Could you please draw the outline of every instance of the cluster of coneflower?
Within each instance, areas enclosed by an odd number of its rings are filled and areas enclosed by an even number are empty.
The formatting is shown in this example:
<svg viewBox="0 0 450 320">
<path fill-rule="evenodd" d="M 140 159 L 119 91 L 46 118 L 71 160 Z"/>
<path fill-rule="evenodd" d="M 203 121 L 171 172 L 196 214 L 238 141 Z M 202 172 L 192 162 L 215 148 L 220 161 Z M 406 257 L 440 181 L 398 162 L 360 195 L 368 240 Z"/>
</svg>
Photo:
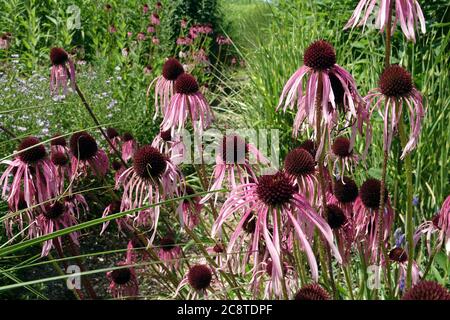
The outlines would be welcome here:
<svg viewBox="0 0 450 320">
<path fill-rule="evenodd" d="M 386 297 L 409 299 L 450 299 L 449 291 L 435 281 L 427 281 L 413 257 L 420 235 L 437 235 L 434 250 L 439 250 L 444 243 L 450 248 L 450 196 L 446 199 L 439 213 L 433 220 L 421 224 L 412 236 L 408 228 L 393 231 L 396 220 L 384 179 L 368 178 L 358 185 L 353 172 L 362 163 L 370 145 L 374 112 L 378 110 L 384 121 L 384 149 L 387 154 L 393 139 L 403 121 L 404 109 L 409 113 L 410 136 L 403 146 L 402 158 L 407 157 L 417 144 L 424 115 L 422 98 L 407 70 L 397 65 L 388 65 L 380 75 L 379 86 L 363 98 L 352 75 L 338 64 L 335 50 L 328 41 L 318 40 L 307 46 L 303 58 L 304 64 L 287 82 L 281 94 L 279 108 L 297 110 L 293 127 L 294 138 L 311 126 L 313 134 L 287 153 L 281 168 L 276 169 L 255 146 L 236 134 L 226 135 L 217 142 L 215 163 L 209 180 L 205 164 L 193 165 L 203 192 L 196 192 L 192 177 L 184 176 L 181 164 L 188 150 L 179 134 L 184 128 L 200 135 L 214 122 L 214 115 L 196 79 L 174 58 L 167 59 L 159 77 L 154 80 L 155 120 L 161 115 L 160 131 L 151 144 L 140 145 L 130 133 L 120 135 L 116 129 L 108 128 L 104 136 L 110 147 L 109 152 L 102 151 L 93 136 L 85 131 L 73 133 L 67 146 L 63 136 L 52 137 L 49 157 L 44 143 L 34 137 L 23 139 L 0 181 L 11 212 L 6 222 L 8 235 L 12 238 L 17 230 L 28 237 L 37 237 L 76 224 L 81 210 L 89 210 L 82 195 L 73 191 L 73 184 L 90 173 L 102 179 L 109 170 L 109 153 L 117 159 L 111 162 L 115 175 L 115 192 L 122 194 L 105 208 L 102 217 L 124 212 L 116 221 L 121 234 L 129 238 L 126 258 L 107 274 L 113 297 L 135 297 L 139 296 L 138 275 L 147 271 L 136 267 L 142 261 L 154 261 L 164 286 L 174 289 L 175 297 L 204 297 L 211 293 L 215 297 L 242 298 L 246 297 L 309 300 L 341 299 L 336 281 L 343 272 L 350 297 L 354 298 L 354 285 L 350 274 L 357 255 L 361 265 L 379 265 Z M 71 81 L 78 93 L 70 59 L 63 49 L 56 48 L 51 51 L 52 68 L 51 79 L 52 89 Z M 417 1 L 397 1 L 398 19 L 404 32 L 411 37 L 410 21 L 423 20 Z M 181 239 L 191 239 L 203 258 L 189 260 Z M 60 237 L 43 244 L 42 256 L 54 248 L 62 255 L 64 243 Z M 349 25 L 355 25 L 364 8 L 367 20 L 371 4 L 363 0 L 359 4 Z M 354 145 L 358 135 L 364 136 L 366 147 L 362 155 L 357 154 Z M 69 240 L 78 247 L 78 233 L 71 233 Z M 338 130 L 340 126 L 352 128 L 348 136 Z M 382 0 L 380 5 L 392 8 L 390 1 Z M 202 239 L 208 239 L 212 246 L 206 248 Z M 101 234 L 109 227 L 105 220 Z M 177 274 L 185 274 L 181 281 L 177 281 Z M 208 32 L 196 26 L 198 32 Z M 191 287 L 186 296 L 185 286 Z M 251 279 L 244 284 L 241 279 Z"/>
<path fill-rule="evenodd" d="M 164 19 L 168 19 L 167 14 L 171 9 L 165 8 L 159 1 L 154 4 L 152 12 L 151 7 L 147 4 L 142 5 L 142 16 L 149 19 L 146 29 L 136 32 L 129 30 L 125 32 L 121 32 L 114 24 L 115 9 L 111 4 L 107 4 L 103 7 L 107 15 L 107 19 L 111 23 L 108 28 L 108 33 L 120 37 L 126 33 L 126 39 L 121 39 L 120 43 L 123 45 L 122 54 L 124 57 L 128 57 L 135 47 L 136 42 L 144 45 L 148 43 L 149 45 L 144 54 L 149 56 L 144 58 L 149 62 L 144 68 L 144 73 L 150 75 L 153 70 L 153 63 L 159 63 L 159 55 L 155 49 L 159 47 L 162 41 L 166 40 L 162 34 L 161 30 Z M 206 23 L 200 24 L 196 23 L 192 23 L 191 19 L 183 18 L 179 21 L 180 29 L 179 34 L 175 42 L 177 46 L 176 50 L 179 51 L 179 57 L 189 68 L 194 68 L 194 65 L 202 65 L 207 69 L 211 64 L 209 55 L 210 43 L 213 39 L 215 31 L 212 24 Z M 215 40 L 220 49 L 216 60 L 224 62 L 229 54 L 227 49 L 221 49 L 232 44 L 231 39 L 227 36 L 219 34 Z M 0 48 L 2 43 L 0 39 Z"/>
</svg>

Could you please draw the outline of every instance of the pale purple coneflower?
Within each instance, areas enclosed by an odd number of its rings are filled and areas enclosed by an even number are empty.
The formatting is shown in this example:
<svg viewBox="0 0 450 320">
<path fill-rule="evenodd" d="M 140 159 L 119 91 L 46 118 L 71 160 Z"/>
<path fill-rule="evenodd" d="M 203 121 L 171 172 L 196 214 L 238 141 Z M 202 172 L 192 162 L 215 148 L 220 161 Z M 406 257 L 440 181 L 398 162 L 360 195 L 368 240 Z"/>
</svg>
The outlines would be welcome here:
<svg viewBox="0 0 450 320">
<path fill-rule="evenodd" d="M 243 232 L 236 234 L 233 242 L 228 244 L 227 251 L 227 260 L 229 263 L 232 270 L 239 274 L 245 275 L 248 270 L 247 268 L 250 264 L 252 258 L 255 261 L 263 261 L 263 257 L 265 253 L 265 249 L 261 245 L 263 235 L 261 231 L 260 224 L 256 224 L 257 218 L 253 213 L 248 215 L 247 215 L 242 224 L 242 228 Z M 257 264 L 253 264 L 249 272 L 253 274 L 259 270 Z"/>
<path fill-rule="evenodd" d="M 258 298 L 260 295 L 261 283 L 264 288 L 264 292 L 263 299 L 270 299 L 283 298 L 283 295 L 281 283 L 274 275 L 273 270 L 273 261 L 269 258 L 266 260 L 261 262 L 257 272 L 254 273 L 251 280 L 251 287 L 253 294 L 254 298 Z M 285 281 L 286 287 L 290 290 L 295 290 L 298 284 L 299 280 L 294 271 L 294 268 L 283 261 L 283 281 Z"/>
<path fill-rule="evenodd" d="M 445 246 L 446 254 L 450 257 L 450 195 L 445 200 L 439 213 L 433 217 L 431 221 L 427 221 L 423 223 L 419 226 L 415 232 L 414 237 L 414 243 L 416 244 L 421 237 L 425 235 L 426 237 L 426 244 L 428 251 L 430 255 L 432 254 L 431 243 L 431 238 L 433 234 L 437 234 L 437 241 L 436 245 L 435 250 L 439 251 L 445 242 Z"/>
<path fill-rule="evenodd" d="M 156 119 L 160 108 L 163 116 L 165 115 L 170 103 L 171 98 L 174 93 L 174 88 L 175 82 L 179 76 L 185 72 L 183 67 L 177 59 L 173 58 L 168 58 L 163 66 L 162 74 L 153 80 L 149 87 L 147 91 L 147 96 L 151 87 L 152 83 L 156 81 L 155 88 L 155 112 L 154 119 Z"/>
<path fill-rule="evenodd" d="M 102 177 L 106 174 L 109 168 L 109 159 L 105 152 L 101 149 L 99 149 L 96 141 L 89 133 L 82 131 L 73 134 L 70 139 L 70 150 L 72 155 L 71 162 L 71 172 L 73 177 L 77 177 L 81 175 L 86 175 L 89 167 L 96 176 Z"/>
<path fill-rule="evenodd" d="M 10 212 L 5 216 L 4 224 L 5 228 L 6 234 L 10 239 L 14 237 L 14 229 L 17 228 L 22 233 L 25 227 L 29 225 L 31 229 L 34 218 L 33 210 L 29 208 L 25 200 L 23 191 L 21 191 L 19 197 L 19 201 L 16 203 L 11 203 L 8 207 Z M 32 234 L 32 229 L 28 231 Z"/>
<path fill-rule="evenodd" d="M 30 136 L 22 140 L 18 147 L 18 153 L 13 160 L 5 160 L 1 162 L 7 164 L 8 168 L 4 172 L 0 178 L 0 186 L 3 185 L 2 192 L 2 197 L 7 201 L 9 206 L 13 208 L 19 207 L 22 191 L 23 198 L 28 207 L 35 205 L 53 197 L 56 193 L 55 172 L 55 167 L 48 157 L 44 146 L 38 138 Z"/>
<path fill-rule="evenodd" d="M 63 152 L 68 154 L 69 150 L 67 146 L 67 143 L 65 137 L 64 137 L 59 134 L 55 134 L 50 142 L 51 146 L 50 148 L 51 155 L 55 152 Z"/>
<path fill-rule="evenodd" d="M 154 68 L 150 65 L 148 65 L 144 67 L 143 71 L 145 75 L 150 75 L 152 73 L 153 69 Z"/>
<path fill-rule="evenodd" d="M 327 203 L 332 203 L 330 204 L 336 205 L 342 209 L 348 219 L 353 219 L 353 209 L 354 203 L 358 196 L 359 191 L 357 186 L 354 180 L 349 177 L 345 176 L 339 179 L 336 179 L 332 185 L 332 192 L 327 192 Z"/>
<path fill-rule="evenodd" d="M 155 26 L 160 24 L 160 19 L 159 15 L 155 12 L 153 12 L 150 18 L 151 23 Z"/>
<path fill-rule="evenodd" d="M 396 3 L 390 3 L 394 0 L 360 0 L 351 17 L 343 29 L 353 28 L 357 26 L 367 26 L 369 17 L 374 11 L 376 14 L 375 27 L 380 30 L 380 32 L 384 31 L 388 26 L 390 15 L 395 12 L 395 19 L 392 24 L 392 33 L 395 29 L 397 23 L 399 23 L 402 31 L 408 40 L 415 42 L 415 29 L 420 27 L 422 33 L 426 33 L 425 19 L 418 1 L 416 0 L 395 0 Z M 391 14 L 391 6 L 395 6 L 395 10 Z"/>
<path fill-rule="evenodd" d="M 384 70 L 379 80 L 379 87 L 373 90 L 364 98 L 368 106 L 372 105 L 370 113 L 377 108 L 384 121 L 384 128 L 383 132 L 384 140 L 384 150 L 390 150 L 393 136 L 398 127 L 399 121 L 402 121 L 403 112 L 403 108 L 408 110 L 410 125 L 410 133 L 409 140 L 404 147 L 401 157 L 401 160 L 416 147 L 420 134 L 424 113 L 422 96 L 418 90 L 414 86 L 410 73 L 398 65 L 391 65 Z"/>
<path fill-rule="evenodd" d="M 318 204 L 319 194 L 320 191 L 316 174 L 315 162 L 313 156 L 306 150 L 304 148 L 298 147 L 289 152 L 284 159 L 284 170 L 293 180 L 298 187 L 300 192 L 309 200 L 310 204 Z"/>
<path fill-rule="evenodd" d="M 34 238 L 46 235 L 54 232 L 63 229 L 76 225 L 78 223 L 76 218 L 71 214 L 67 206 L 62 202 L 58 200 L 46 203 L 40 211 L 42 212 L 36 217 L 36 227 L 32 236 Z M 41 254 L 41 256 L 47 256 L 52 248 L 56 247 L 58 251 L 62 249 L 62 237 L 56 237 L 58 238 L 48 240 L 44 242 Z M 79 234 L 78 232 L 73 232 L 69 234 L 69 236 L 74 245 L 79 246 L 78 238 Z"/>
<path fill-rule="evenodd" d="M 121 161 L 117 160 L 113 160 L 111 166 L 114 171 L 115 171 L 114 176 L 114 180 L 116 184 L 121 175 L 126 169 L 126 168 Z"/>
<path fill-rule="evenodd" d="M 269 161 L 255 146 L 236 134 L 224 135 L 216 149 L 215 165 L 213 171 L 213 180 L 209 188 L 209 193 L 203 197 L 201 203 L 206 203 L 213 195 L 216 203 L 219 195 L 216 191 L 226 187 L 231 190 L 235 188 L 238 184 L 243 185 L 255 180 L 256 176 L 254 170 L 258 164 L 269 164 Z"/>
<path fill-rule="evenodd" d="M 159 45 L 160 43 L 160 41 L 158 37 L 154 36 L 152 38 L 152 43 L 156 45 Z"/>
<path fill-rule="evenodd" d="M 149 145 L 145 145 L 136 151 L 133 160 L 133 166 L 124 171 L 116 185 L 116 189 L 123 185 L 123 191 L 121 208 L 127 208 L 128 210 L 140 208 L 146 205 L 153 205 L 158 203 L 175 195 L 179 195 L 178 186 L 183 179 L 181 172 L 172 162 L 170 158 L 164 155 L 157 149 Z M 139 212 L 135 218 L 135 223 L 139 225 L 151 225 L 153 233 L 150 239 L 151 244 L 156 234 L 158 221 L 160 212 L 160 205 L 153 208 L 149 208 Z"/>
<path fill-rule="evenodd" d="M 180 20 L 180 25 L 182 29 L 185 29 L 186 28 L 188 23 L 186 19 L 184 18 Z"/>
<path fill-rule="evenodd" d="M 184 225 L 191 229 L 195 227 L 200 221 L 200 216 L 203 205 L 201 202 L 201 196 L 193 196 L 196 192 L 191 186 L 187 185 L 181 188 L 185 190 L 180 190 L 180 194 L 187 196 L 192 196 L 188 198 L 182 200 L 177 208 L 177 213 L 179 217 L 182 229 Z"/>
<path fill-rule="evenodd" d="M 144 32 L 138 32 L 136 37 L 137 41 L 144 41 L 146 40 L 146 36 Z"/>
<path fill-rule="evenodd" d="M 207 66 L 211 65 L 210 64 L 210 61 L 205 49 L 201 48 L 193 53 L 193 57 L 196 63 L 200 65 Z"/>
<path fill-rule="evenodd" d="M 126 234 L 127 231 L 133 231 L 132 224 L 134 223 L 129 215 L 126 215 L 120 218 L 116 219 L 115 219 L 119 232 Z M 117 200 L 113 200 L 104 210 L 102 215 L 102 219 L 110 215 L 122 212 L 122 211 L 126 211 L 129 209 L 125 208 L 121 209 L 121 201 Z M 101 236 L 105 231 L 106 229 L 109 225 L 110 221 L 107 221 L 103 223 L 102 228 L 100 234 Z"/>
<path fill-rule="evenodd" d="M 193 39 L 197 38 L 200 34 L 208 35 L 209 34 L 213 32 L 213 28 L 212 28 L 211 24 L 196 24 L 192 26 L 189 31 L 189 36 Z"/>
<path fill-rule="evenodd" d="M 76 79 L 75 78 L 75 67 L 73 61 L 69 57 L 68 53 L 62 48 L 55 47 L 50 50 L 50 59 L 52 64 L 50 78 L 50 90 L 52 94 L 57 94 L 62 88 L 64 96 L 67 92 L 67 84 L 70 78 L 71 87 L 75 90 Z"/>
<path fill-rule="evenodd" d="M 0 49 L 5 50 L 10 48 L 11 44 L 11 33 L 7 32 L 5 33 L 3 33 L 0 37 Z"/>
<path fill-rule="evenodd" d="M 63 193 L 65 189 L 65 183 L 66 179 L 70 181 L 71 176 L 72 178 L 71 167 L 68 153 L 57 151 L 51 153 L 51 160 L 55 167 L 54 174 L 55 181 L 56 187 L 59 193 Z"/>
<path fill-rule="evenodd" d="M 122 140 L 117 129 L 110 127 L 109 126 L 106 130 L 106 134 L 108 138 L 111 142 L 115 148 L 120 149 L 120 145 Z M 114 153 L 114 149 L 113 151 L 111 147 L 110 149 L 110 153 Z"/>
<path fill-rule="evenodd" d="M 157 1 L 155 5 L 155 7 L 158 11 L 159 10 L 162 8 L 162 3 L 159 1 Z"/>
<path fill-rule="evenodd" d="M 187 296 L 193 299 L 200 297 L 207 297 L 207 291 L 210 287 L 213 279 L 213 273 L 210 267 L 204 264 L 197 264 L 190 267 L 187 273 L 180 283 L 174 295 L 177 296 L 179 291 L 185 286 L 189 285 L 192 288 Z"/>
<path fill-rule="evenodd" d="M 179 37 L 176 42 L 176 44 L 181 46 L 182 45 L 187 45 L 187 46 L 192 44 L 193 42 L 192 38 L 188 37 Z"/>
<path fill-rule="evenodd" d="M 327 204 L 327 214 L 326 219 L 336 238 L 338 248 L 343 260 L 343 264 L 348 264 L 351 260 L 352 247 L 355 239 L 355 231 L 352 216 L 348 217 L 344 210 L 336 204 L 331 202 Z"/>
<path fill-rule="evenodd" d="M 61 195 L 64 191 L 66 177 L 69 181 L 72 176 L 71 172 L 70 157 L 70 151 L 67 145 L 66 138 L 60 135 L 61 134 L 57 134 L 52 137 L 50 151 L 50 158 L 55 166 L 55 178 L 58 191 Z"/>
<path fill-rule="evenodd" d="M 395 247 L 389 251 L 388 256 L 390 261 L 397 265 L 399 269 L 397 283 L 400 291 L 403 291 L 407 273 L 408 257 L 407 252 L 403 248 L 399 247 Z M 416 262 L 414 260 L 412 263 L 412 285 L 416 284 L 420 281 L 421 275 L 419 268 Z"/>
<path fill-rule="evenodd" d="M 436 281 L 429 281 L 423 280 L 414 286 L 413 286 L 403 295 L 402 300 L 443 300 L 450 301 L 450 291 Z"/>
<path fill-rule="evenodd" d="M 108 32 L 112 34 L 116 33 L 117 31 L 116 27 L 114 25 L 110 25 L 108 28 Z"/>
<path fill-rule="evenodd" d="M 159 258 L 167 267 L 172 268 L 178 269 L 180 265 L 180 258 L 182 255 L 182 250 L 180 246 L 176 244 L 175 239 L 171 234 L 167 235 L 167 236 L 160 238 L 158 242 L 158 246 L 159 250 L 157 252 Z"/>
<path fill-rule="evenodd" d="M 152 142 L 152 146 L 158 149 L 161 153 L 170 155 L 172 162 L 176 165 L 180 164 L 184 159 L 186 152 L 186 147 L 183 142 L 180 135 L 176 132 L 171 133 L 171 129 L 166 131 L 160 131 L 158 135 L 156 136 Z"/>
<path fill-rule="evenodd" d="M 331 44 L 323 40 L 319 40 L 314 42 L 305 50 L 303 59 L 305 64 L 293 74 L 284 87 L 280 99 L 277 110 L 282 106 L 285 112 L 288 108 L 293 109 L 295 104 L 297 107 L 297 113 L 294 121 L 293 136 L 296 138 L 305 119 L 314 129 L 315 137 L 325 137 L 327 131 L 330 138 L 331 130 L 338 122 L 338 110 L 342 108 L 349 124 L 355 117 L 352 126 L 352 135 L 356 135 L 356 127 L 362 131 L 362 124 L 369 120 L 365 118 L 366 114 L 362 112 L 362 99 L 358 93 L 355 81 L 349 72 L 348 72 L 336 63 L 336 55 L 335 50 Z M 321 132 L 318 132 L 316 117 L 316 103 L 319 97 L 321 97 L 321 111 L 322 115 Z M 318 147 L 318 154 L 322 154 L 324 138 L 321 138 L 321 143 Z M 306 80 L 306 91 L 303 90 L 304 77 Z M 353 137 L 351 147 L 353 147 L 354 138 Z M 321 89 L 321 93 L 317 91 Z"/>
<path fill-rule="evenodd" d="M 151 25 L 150 24 L 147 28 L 147 33 L 148 33 L 152 34 L 155 33 L 155 27 Z"/>
<path fill-rule="evenodd" d="M 149 8 L 148 4 L 144 4 L 142 9 L 143 13 L 143 14 L 147 14 L 149 10 Z"/>
<path fill-rule="evenodd" d="M 331 300 L 331 297 L 329 293 L 321 286 L 317 283 L 311 283 L 300 288 L 297 292 L 294 297 L 294 300 L 306 301 L 327 300 Z"/>
<path fill-rule="evenodd" d="M 72 176 L 70 161 L 68 154 L 64 152 L 59 151 L 51 153 L 51 160 L 55 168 L 54 175 L 56 186 L 56 188 L 60 194 L 64 193 L 65 188 L 65 184 L 66 178 L 69 182 Z"/>
<path fill-rule="evenodd" d="M 211 109 L 207 101 L 203 95 L 199 90 L 199 86 L 196 79 L 191 74 L 183 73 L 176 79 L 174 87 L 176 92 L 172 97 L 165 113 L 164 118 L 161 124 L 161 131 L 173 130 L 177 130 L 180 132 L 185 126 L 186 120 L 188 117 L 191 119 L 194 130 L 200 133 L 211 125 L 214 117 Z"/>
<path fill-rule="evenodd" d="M 361 186 L 359 191 L 359 195 L 355 202 L 353 207 L 354 213 L 355 240 L 362 244 L 363 253 L 369 261 L 375 263 L 379 254 L 380 246 L 379 248 L 378 237 L 381 225 L 379 225 L 380 217 L 379 218 L 380 211 L 379 209 L 381 200 L 380 193 L 381 184 L 379 180 L 371 178 L 365 181 Z M 395 217 L 394 212 L 390 204 L 390 200 L 387 191 L 385 191 L 385 208 L 383 208 L 383 230 L 381 230 L 382 234 L 383 245 L 387 247 Z"/>
<path fill-rule="evenodd" d="M 68 213 L 77 218 L 81 217 L 79 216 L 81 211 L 85 214 L 89 211 L 89 207 L 85 198 L 82 194 L 77 193 L 75 194 L 70 194 L 69 196 L 65 197 L 64 198 L 64 205 Z"/>
<path fill-rule="evenodd" d="M 216 43 L 221 46 L 224 45 L 231 45 L 232 43 L 232 41 L 228 36 L 220 35 L 216 37 Z"/>
<path fill-rule="evenodd" d="M 353 169 L 359 161 L 359 157 L 356 154 L 351 146 L 351 141 L 345 137 L 342 136 L 335 138 L 331 146 L 331 152 L 330 156 L 333 162 L 333 173 L 342 179 L 347 171 L 351 174 L 353 173 Z"/>
<path fill-rule="evenodd" d="M 131 265 L 132 263 L 127 255 L 126 261 L 119 262 L 116 267 L 124 267 L 107 272 L 107 279 L 110 281 L 109 290 L 112 296 L 117 299 L 136 298 L 139 294 L 139 285 L 135 270 Z"/>
<path fill-rule="evenodd" d="M 122 156 L 124 160 L 128 162 L 129 160 L 133 158 L 134 154 L 138 148 L 138 145 L 132 134 L 128 132 L 125 132 L 122 137 L 123 142 L 122 145 Z"/>
<path fill-rule="evenodd" d="M 195 39 L 197 38 L 199 33 L 198 32 L 197 25 L 193 25 L 195 26 L 191 26 L 189 30 L 189 36 L 191 39 Z"/>
<path fill-rule="evenodd" d="M 207 24 L 201 24 L 196 26 L 197 30 L 198 33 L 205 34 L 211 34 L 213 31 L 212 25 L 209 23 L 205 23 Z"/>
<path fill-rule="evenodd" d="M 129 241 L 127 247 L 127 255 L 132 263 L 135 263 L 141 259 L 142 260 L 147 260 L 151 257 L 145 249 L 141 241 L 137 236 L 133 236 Z M 119 205 L 120 207 L 120 203 L 119 201 Z"/>
<path fill-rule="evenodd" d="M 214 256 L 214 260 L 217 266 L 217 270 L 223 270 L 228 267 L 227 260 L 228 262 L 227 255 L 227 254 L 223 245 L 220 241 L 213 246 L 207 247 L 206 250 L 213 258 Z"/>
<path fill-rule="evenodd" d="M 281 244 L 283 237 L 294 230 L 301 244 L 302 248 L 306 253 L 311 270 L 313 279 L 318 279 L 318 269 L 316 259 L 307 235 L 316 226 L 320 233 L 328 243 L 338 262 L 342 261 L 338 250 L 334 244 L 332 230 L 324 219 L 318 215 L 291 180 L 284 172 L 279 171 L 271 175 L 264 175 L 258 178 L 257 181 L 237 186 L 232 192 L 222 207 L 212 229 L 212 236 L 216 235 L 226 220 L 236 212 L 242 212 L 240 221 L 231 236 L 228 246 L 228 251 L 232 248 L 239 235 L 243 230 L 243 226 L 249 215 L 255 215 L 257 227 L 256 234 L 260 232 L 266 244 L 267 249 L 273 262 L 272 274 L 276 281 L 281 281 L 282 271 L 280 258 L 281 252 Z M 254 241 L 251 252 L 259 252 L 258 241 Z M 271 220 L 273 231 L 269 230 L 268 224 Z M 258 264 L 257 259 L 253 264 Z"/>
</svg>

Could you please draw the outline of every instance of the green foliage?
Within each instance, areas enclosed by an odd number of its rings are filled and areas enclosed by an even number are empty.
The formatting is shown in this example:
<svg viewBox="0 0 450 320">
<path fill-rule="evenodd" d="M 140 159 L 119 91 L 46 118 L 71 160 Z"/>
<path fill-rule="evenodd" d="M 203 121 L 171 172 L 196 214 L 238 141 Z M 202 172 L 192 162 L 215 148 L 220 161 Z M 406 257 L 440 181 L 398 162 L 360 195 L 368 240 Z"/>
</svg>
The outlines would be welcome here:
<svg viewBox="0 0 450 320">
<path fill-rule="evenodd" d="M 155 10 L 155 1 L 132 0 L 128 1 L 104 1 L 96 2 L 79 0 L 75 1 L 40 0 L 12 1 L 2 1 L 0 5 L 0 33 L 8 32 L 12 33 L 12 44 L 10 50 L 0 51 L 0 60 L 7 59 L 13 54 L 20 54 L 28 70 L 33 70 L 39 62 L 45 61 L 50 48 L 54 46 L 61 46 L 89 61 L 106 58 L 113 63 L 123 61 L 120 51 L 130 45 L 130 40 L 135 39 L 138 32 L 144 32 L 150 40 L 152 35 L 147 34 L 147 28 L 150 23 L 149 17 Z M 211 23 L 216 31 L 221 29 L 221 21 L 219 8 L 216 0 L 188 1 L 181 0 L 173 1 L 162 1 L 163 8 L 157 12 L 161 19 L 161 26 L 156 26 L 156 32 L 161 42 L 157 50 L 151 50 L 141 63 L 144 65 L 156 62 L 154 58 L 164 53 L 166 56 L 175 54 L 175 41 L 180 33 L 180 19 L 185 18 L 192 23 Z M 143 14 L 143 6 L 146 2 L 149 7 L 149 13 Z M 112 25 L 116 31 L 110 32 Z M 131 37 L 127 37 L 128 32 L 132 33 Z M 79 16 L 80 25 L 76 25 Z M 110 5 L 110 9 L 106 9 L 106 5 Z"/>
</svg>

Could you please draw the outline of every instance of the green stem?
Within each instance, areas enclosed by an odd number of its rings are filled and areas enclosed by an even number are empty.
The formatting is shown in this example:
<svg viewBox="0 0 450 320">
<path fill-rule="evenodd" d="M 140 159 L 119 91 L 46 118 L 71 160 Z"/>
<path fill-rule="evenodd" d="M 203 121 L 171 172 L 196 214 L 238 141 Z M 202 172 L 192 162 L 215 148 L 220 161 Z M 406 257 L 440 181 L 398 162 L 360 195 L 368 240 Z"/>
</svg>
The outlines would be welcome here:
<svg viewBox="0 0 450 320">
<path fill-rule="evenodd" d="M 386 36 L 385 58 L 384 64 L 386 69 L 390 64 L 391 42 L 391 38 L 392 18 L 392 13 L 394 2 L 395 1 L 391 1 L 390 4 L 389 12 L 388 17 L 387 24 L 385 28 Z"/>
<path fill-rule="evenodd" d="M 301 286 L 303 286 L 307 284 L 306 278 L 307 278 L 305 274 L 303 258 L 302 257 L 302 253 L 299 247 L 299 242 L 296 238 L 294 241 L 294 257 L 296 264 L 298 273 L 300 278 L 300 282 Z"/>
<path fill-rule="evenodd" d="M 386 188 L 386 177 L 388 158 L 389 155 L 387 146 L 384 146 L 384 152 L 382 174 L 380 190 L 380 196 L 379 219 L 379 250 L 377 257 L 377 265 L 380 265 L 380 260 L 381 254 L 384 254 L 385 259 L 386 263 L 386 275 L 387 287 L 390 294 L 391 294 L 390 275 L 390 270 L 389 261 L 386 250 L 383 243 L 383 223 L 384 209 L 385 205 L 384 196 Z M 390 66 L 391 46 L 392 13 L 394 4 L 394 1 L 391 1 L 390 4 L 387 23 L 385 27 L 386 39 L 385 53 L 384 66 L 386 68 Z M 388 119 L 384 120 L 388 122 Z"/>
<path fill-rule="evenodd" d="M 104 129 L 102 128 L 100 123 L 94 113 L 91 107 L 87 101 L 84 95 L 77 84 L 75 82 L 75 89 L 83 104 L 94 121 L 94 122 L 98 127 L 101 133 L 109 145 L 121 162 L 124 167 L 128 168 L 127 164 L 123 159 L 120 153 L 109 138 L 106 133 Z"/>
<path fill-rule="evenodd" d="M 359 251 L 361 264 L 362 280 L 359 292 L 359 299 L 363 299 L 364 297 L 364 292 L 366 291 L 367 287 L 367 264 L 365 258 L 363 246 L 361 243 L 360 246 Z M 367 294 L 368 297 L 369 294 Z M 368 289 L 367 292 L 368 293 Z"/>
<path fill-rule="evenodd" d="M 17 136 L 10 130 L 4 126 L 2 125 L 0 125 L 0 129 L 6 133 L 9 137 L 13 139 L 17 138 Z"/>
<path fill-rule="evenodd" d="M 317 250 L 319 254 L 319 261 L 321 268 L 323 281 L 328 285 L 331 286 L 331 280 L 329 279 L 328 264 L 326 263 L 326 259 L 324 251 L 323 244 L 319 235 L 317 231 L 316 231 L 314 236 L 314 240 L 317 245 Z"/>
<path fill-rule="evenodd" d="M 283 266 L 282 251 L 280 251 L 280 255 L 279 260 L 280 258 L 281 272 L 281 279 L 283 295 L 285 300 L 288 300 L 288 296 L 286 284 L 285 279 L 285 272 L 283 272 Z M 281 241 L 282 234 L 281 217 L 281 212 L 278 208 L 276 214 L 276 216 L 278 229 L 278 233 Z"/>
<path fill-rule="evenodd" d="M 326 220 L 328 214 L 327 210 L 326 189 L 326 184 L 324 176 L 324 172 L 325 168 L 324 163 L 325 157 L 326 141 L 324 141 L 322 150 L 319 156 L 318 161 L 318 179 L 320 187 L 321 195 L 321 204 L 322 208 L 323 216 Z M 321 126 L 322 116 L 322 98 L 323 88 L 322 75 L 319 71 L 318 77 L 318 81 L 316 97 L 315 105 L 316 111 L 316 144 L 319 145 L 321 144 L 322 132 Z M 328 263 L 327 268 L 330 276 L 329 280 L 333 293 L 334 298 L 337 299 L 337 294 L 336 287 L 334 282 L 333 269 L 331 259 L 331 253 L 328 244 L 325 244 L 327 252 L 327 257 Z M 319 239 L 319 246 L 322 247 L 322 245 L 320 237 L 316 237 Z"/>
<path fill-rule="evenodd" d="M 386 266 L 385 270 L 386 280 L 386 284 L 389 294 L 392 294 L 391 289 L 391 281 L 390 266 L 388 254 L 384 242 L 384 222 L 385 202 L 386 180 L 387 169 L 388 159 L 389 154 L 388 151 L 387 146 L 384 146 L 384 153 L 383 160 L 382 175 L 380 185 L 380 198 L 379 217 L 378 226 L 379 224 L 378 243 L 379 251 L 377 254 L 377 265 L 380 265 L 381 255 L 383 255 Z M 388 118 L 385 120 L 389 122 Z"/>
<path fill-rule="evenodd" d="M 87 270 L 81 258 L 79 257 L 80 253 L 78 249 L 69 234 L 66 239 L 67 239 L 68 248 L 72 256 L 74 256 L 77 264 L 81 271 L 82 272 L 86 272 Z M 97 295 L 89 279 L 85 276 L 81 279 L 86 290 L 89 294 L 89 295 L 93 300 L 97 299 Z"/>
<path fill-rule="evenodd" d="M 342 265 L 343 272 L 345 277 L 346 285 L 347 283 L 348 290 L 350 297 L 351 300 L 355 300 L 355 298 L 353 292 L 351 280 L 349 272 L 348 267 L 347 265 Z"/>
<path fill-rule="evenodd" d="M 63 276 L 65 275 L 64 271 L 63 271 L 55 260 L 51 253 L 49 253 L 47 257 L 51 262 L 53 266 L 59 275 Z M 78 293 L 77 289 L 73 289 L 70 291 L 72 291 L 74 295 L 77 300 L 82 300 L 79 293 Z"/>
<path fill-rule="evenodd" d="M 425 270 L 422 276 L 422 279 L 426 279 L 426 277 L 428 274 L 430 270 L 435 257 L 438 251 L 439 251 L 437 246 L 433 251 L 426 266 Z"/>
<path fill-rule="evenodd" d="M 331 285 L 334 298 L 335 300 L 339 299 L 339 295 L 336 289 L 336 287 L 334 279 L 335 276 L 334 275 L 332 262 L 332 258 L 330 245 L 327 243 L 325 243 L 325 248 L 327 256 L 328 268 L 328 269 L 330 280 Z M 339 282 L 339 279 L 337 279 L 337 282 Z"/>
<path fill-rule="evenodd" d="M 412 283 L 412 266 L 414 258 L 414 248 L 413 235 L 414 231 L 413 224 L 413 191 L 412 172 L 412 168 L 411 157 L 408 153 L 404 159 L 405 167 L 405 171 L 407 188 L 407 192 L 406 219 L 406 238 L 408 251 L 408 260 L 406 282 L 406 289 L 410 288 Z M 398 124 L 398 129 L 402 148 L 403 150 L 407 143 L 407 138 L 402 118 L 401 117 Z"/>
</svg>

